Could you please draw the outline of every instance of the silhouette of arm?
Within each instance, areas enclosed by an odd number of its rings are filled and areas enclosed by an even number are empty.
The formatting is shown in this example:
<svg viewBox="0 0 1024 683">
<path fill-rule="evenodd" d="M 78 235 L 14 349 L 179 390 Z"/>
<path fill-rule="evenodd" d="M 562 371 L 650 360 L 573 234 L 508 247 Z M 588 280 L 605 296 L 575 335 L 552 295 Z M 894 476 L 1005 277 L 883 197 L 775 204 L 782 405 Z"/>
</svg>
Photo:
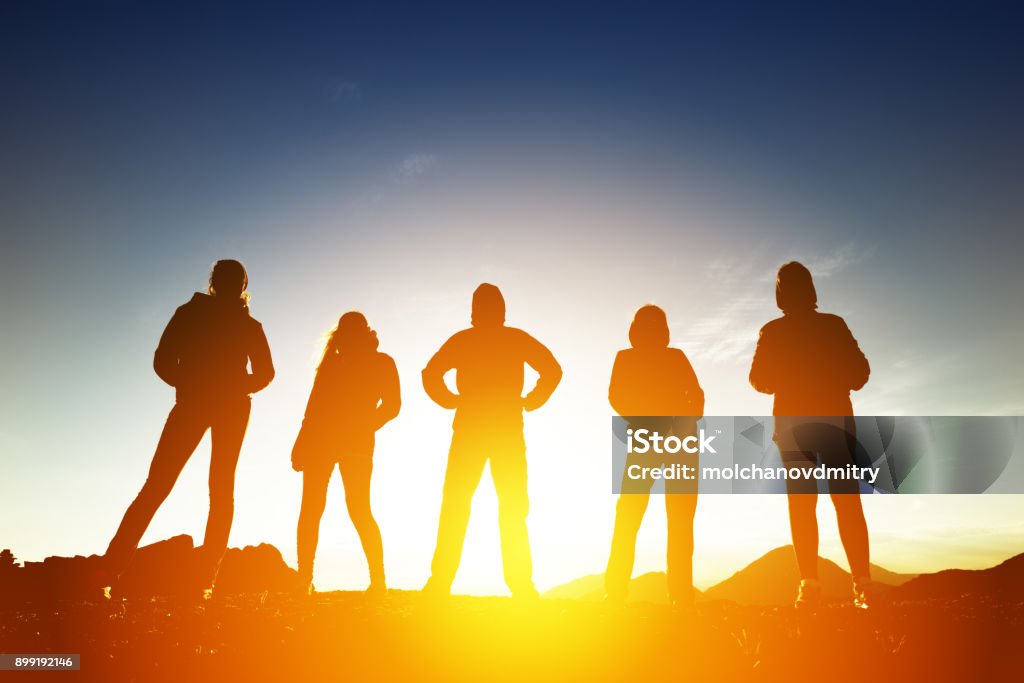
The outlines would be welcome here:
<svg viewBox="0 0 1024 683">
<path fill-rule="evenodd" d="M 610 403 L 614 411 L 621 416 L 629 416 L 629 399 L 627 391 L 628 384 L 625 380 L 626 373 L 625 368 L 626 363 L 621 352 L 616 355 L 613 365 L 608 394 Z"/>
<path fill-rule="evenodd" d="M 456 366 L 456 354 L 455 337 L 451 337 L 430 360 L 422 372 L 422 381 L 424 389 L 430 398 L 441 407 L 448 409 L 456 409 L 458 402 L 458 395 L 450 391 L 444 380 L 444 375 Z"/>
<path fill-rule="evenodd" d="M 321 405 L 324 401 L 323 397 L 327 390 L 326 388 L 329 381 L 327 378 L 330 373 L 330 368 L 329 364 L 331 359 L 324 359 L 317 369 L 304 414 L 304 419 L 311 419 L 311 416 L 321 411 Z"/>
<path fill-rule="evenodd" d="M 777 378 L 774 370 L 775 360 L 771 357 L 773 353 L 772 349 L 773 345 L 767 326 L 761 328 L 749 376 L 750 383 L 757 392 L 768 394 L 774 394 L 777 388 Z"/>
<path fill-rule="evenodd" d="M 683 389 L 685 403 L 689 408 L 688 417 L 693 417 L 698 418 L 703 417 L 705 401 L 705 395 L 696 375 L 688 358 L 682 351 L 679 351 L 679 361 L 681 376 L 681 382 Z"/>
<path fill-rule="evenodd" d="M 179 356 L 183 322 L 183 315 L 179 308 L 171 318 L 162 334 L 154 355 L 153 367 L 155 372 L 164 382 L 173 387 L 177 387 L 179 376 Z"/>
<path fill-rule="evenodd" d="M 381 400 L 375 412 L 374 431 L 378 430 L 385 424 L 396 417 L 400 410 L 401 405 L 399 376 L 393 359 L 385 355 L 381 394 Z"/>
<path fill-rule="evenodd" d="M 859 347 L 859 345 L 846 324 L 842 320 L 842 330 L 845 337 L 845 346 L 847 359 L 844 366 L 847 371 L 847 377 L 850 390 L 859 390 L 867 383 L 870 373 L 870 367 L 865 355 Z"/>
<path fill-rule="evenodd" d="M 562 369 L 550 350 L 536 339 L 524 332 L 523 334 L 525 343 L 524 354 L 525 362 L 537 372 L 539 376 L 535 386 L 523 399 L 523 406 L 528 411 L 532 411 L 544 405 L 557 387 L 562 377 Z"/>
<path fill-rule="evenodd" d="M 251 371 L 249 375 L 249 384 L 247 388 L 247 393 L 255 393 L 266 387 L 274 378 L 275 372 L 269 347 L 262 325 L 256 322 L 252 347 L 249 352 Z"/>
<path fill-rule="evenodd" d="M 321 406 L 328 382 L 327 378 L 329 370 L 325 362 L 321 362 L 314 377 L 314 382 L 308 398 L 301 426 L 292 448 L 291 455 L 291 463 L 294 471 L 299 472 L 304 470 L 309 451 L 315 415 L 322 410 Z"/>
</svg>

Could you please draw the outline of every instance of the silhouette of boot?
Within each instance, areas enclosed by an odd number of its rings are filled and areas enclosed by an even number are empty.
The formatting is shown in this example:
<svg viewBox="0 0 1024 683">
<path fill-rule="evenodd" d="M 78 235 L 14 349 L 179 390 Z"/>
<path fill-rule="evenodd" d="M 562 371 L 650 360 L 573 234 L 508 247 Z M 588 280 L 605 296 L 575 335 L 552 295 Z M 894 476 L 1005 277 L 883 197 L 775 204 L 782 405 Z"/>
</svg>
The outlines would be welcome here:
<svg viewBox="0 0 1024 683">
<path fill-rule="evenodd" d="M 814 609 L 822 602 L 822 589 L 818 579 L 805 579 L 800 582 L 799 592 L 794 605 L 797 609 L 802 610 Z"/>
<path fill-rule="evenodd" d="M 855 608 L 862 609 L 869 609 L 872 590 L 872 582 L 870 577 L 855 577 L 853 580 L 853 604 Z"/>
</svg>

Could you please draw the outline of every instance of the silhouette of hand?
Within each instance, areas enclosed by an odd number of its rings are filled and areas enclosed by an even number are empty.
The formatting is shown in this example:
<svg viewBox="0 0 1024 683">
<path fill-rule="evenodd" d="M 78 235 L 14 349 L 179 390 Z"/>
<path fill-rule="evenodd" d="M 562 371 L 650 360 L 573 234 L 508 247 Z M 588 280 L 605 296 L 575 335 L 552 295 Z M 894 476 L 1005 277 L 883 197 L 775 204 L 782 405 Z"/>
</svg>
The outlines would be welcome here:
<svg viewBox="0 0 1024 683">
<path fill-rule="evenodd" d="M 529 412 L 537 409 L 543 405 L 544 401 L 537 398 L 532 394 L 529 394 L 522 398 L 522 405 L 525 410 Z"/>
</svg>

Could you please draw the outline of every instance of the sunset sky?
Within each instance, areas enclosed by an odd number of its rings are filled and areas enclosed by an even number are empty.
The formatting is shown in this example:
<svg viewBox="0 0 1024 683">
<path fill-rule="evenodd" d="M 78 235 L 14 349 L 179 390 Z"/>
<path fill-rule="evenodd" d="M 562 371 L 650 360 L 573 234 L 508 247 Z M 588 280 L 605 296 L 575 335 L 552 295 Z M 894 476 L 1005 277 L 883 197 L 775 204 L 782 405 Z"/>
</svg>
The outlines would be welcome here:
<svg viewBox="0 0 1024 683">
<path fill-rule="evenodd" d="M 708 415 L 769 414 L 772 402 L 749 388 L 747 374 L 759 326 L 776 315 L 772 276 L 782 261 L 801 259 L 816 277 L 821 309 L 843 315 L 872 364 L 871 381 L 853 400 L 858 414 L 1024 415 L 1024 271 L 1020 266 L 1024 236 L 1024 45 L 1020 4 L 936 3 L 721 3 L 701 11 L 661 7 L 487 3 L 440 8 L 372 3 L 373 13 L 330 4 L 260 9 L 223 3 L 13 2 L 0 9 L 0 540 L 21 559 L 102 552 L 142 482 L 174 393 L 151 372 L 152 351 L 172 311 L 204 286 L 212 261 L 237 257 L 249 268 L 253 315 L 265 325 L 278 379 L 256 398 L 238 470 L 232 546 L 271 541 L 292 564 L 301 480 L 288 463 L 324 335 L 346 310 L 363 310 L 400 370 L 404 402 L 401 415 L 378 435 L 373 491 L 392 586 L 416 589 L 427 579 L 452 416 L 429 401 L 419 384 L 421 367 L 451 333 L 468 325 L 471 292 L 483 280 L 503 288 L 509 320 L 549 345 L 566 372 L 547 407 L 527 417 L 532 539 L 539 588 L 604 570 L 615 500 L 610 491 L 607 386 L 614 353 L 624 345 L 633 310 L 652 301 L 667 310 L 674 342 L 688 354 L 706 392 Z M 877 496 L 865 501 L 876 563 L 901 571 L 987 566 L 1024 549 L 1024 496 Z M 695 580 L 703 588 L 789 538 L 784 497 L 706 497 L 697 507 Z M 486 475 L 476 502 L 456 591 L 504 594 L 493 490 Z M 362 588 L 365 564 L 334 480 L 322 529 L 316 583 L 320 588 Z M 205 522 L 209 449 L 204 441 L 143 541 L 189 532 L 199 542 Z M 664 512 L 653 503 L 640 538 L 636 573 L 664 568 Z M 833 514 L 822 501 L 822 553 L 841 560 Z"/>
</svg>

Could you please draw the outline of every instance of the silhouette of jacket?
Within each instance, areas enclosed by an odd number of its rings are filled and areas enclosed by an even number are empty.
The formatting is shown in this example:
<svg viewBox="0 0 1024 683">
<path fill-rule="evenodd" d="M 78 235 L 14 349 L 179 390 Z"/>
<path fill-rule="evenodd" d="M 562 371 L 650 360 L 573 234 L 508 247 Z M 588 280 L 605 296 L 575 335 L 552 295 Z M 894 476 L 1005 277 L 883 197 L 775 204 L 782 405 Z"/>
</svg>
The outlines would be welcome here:
<svg viewBox="0 0 1024 683">
<path fill-rule="evenodd" d="M 374 453 L 375 433 L 381 426 L 397 416 L 401 406 L 399 377 L 394 360 L 387 354 L 377 351 L 373 348 L 355 352 L 327 354 L 318 370 L 306 409 L 304 428 L 311 428 L 317 437 L 316 451 L 326 455 L 353 454 L 368 455 Z"/>
<path fill-rule="evenodd" d="M 523 408 L 530 410 L 544 404 L 556 388 L 562 376 L 561 368 L 551 352 L 541 343 L 523 330 L 502 325 L 489 325 L 469 328 L 454 334 L 430 360 L 422 374 L 424 390 L 440 406 L 456 410 L 453 429 L 519 430 L 520 435 L 523 425 Z M 536 386 L 526 397 L 522 396 L 524 385 L 524 363 L 530 365 L 539 375 Z M 455 368 L 458 395 L 452 393 L 444 383 L 444 374 Z"/>
<path fill-rule="evenodd" d="M 630 348 L 619 351 L 614 362 L 609 390 L 609 400 L 614 410 L 621 416 L 679 416 L 702 417 L 705 398 L 694 371 L 687 357 L 680 349 L 665 347 L 661 348 Z"/>
<path fill-rule="evenodd" d="M 867 381 L 870 371 L 869 364 L 843 319 L 838 316 L 811 310 L 802 310 L 788 313 L 762 326 L 749 377 L 751 385 L 759 392 L 774 395 L 773 416 L 848 416 L 853 414 L 850 391 L 861 389 Z"/>
<path fill-rule="evenodd" d="M 274 369 L 268 344 L 261 324 L 250 316 L 248 307 L 239 299 L 225 301 L 203 293 L 195 293 L 192 299 L 177 309 L 162 335 L 154 356 L 154 370 L 162 380 L 176 389 L 178 401 L 212 401 L 255 393 L 268 385 L 274 377 Z"/>
</svg>

